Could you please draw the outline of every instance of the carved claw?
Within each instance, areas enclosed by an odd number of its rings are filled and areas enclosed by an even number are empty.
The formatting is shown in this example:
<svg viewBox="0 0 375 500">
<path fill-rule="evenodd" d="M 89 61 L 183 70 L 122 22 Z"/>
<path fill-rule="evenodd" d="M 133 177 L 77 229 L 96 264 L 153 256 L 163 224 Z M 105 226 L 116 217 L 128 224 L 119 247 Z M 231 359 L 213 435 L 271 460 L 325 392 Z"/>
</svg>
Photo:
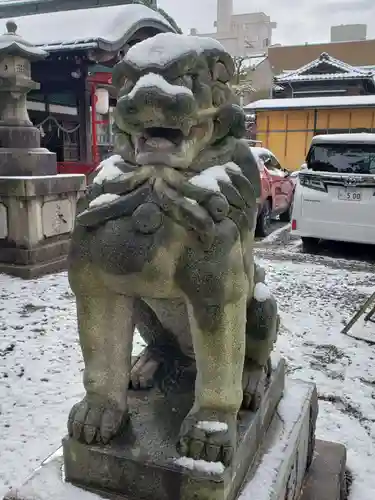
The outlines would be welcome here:
<svg viewBox="0 0 375 500">
<path fill-rule="evenodd" d="M 226 467 L 231 465 L 236 447 L 237 425 L 237 420 L 235 415 L 222 412 L 214 412 L 210 410 L 199 410 L 198 412 L 190 413 L 185 419 L 181 428 L 179 440 L 177 444 L 177 450 L 181 456 L 186 456 L 198 460 L 204 460 L 208 462 L 222 462 Z"/>
<path fill-rule="evenodd" d="M 237 190 L 240 194 L 242 198 L 246 203 L 248 207 L 252 207 L 256 205 L 256 197 L 254 189 L 251 183 L 245 176 L 243 173 L 232 170 L 229 167 L 226 171 L 231 180 L 233 185 Z"/>
<path fill-rule="evenodd" d="M 69 436 L 78 441 L 88 444 L 99 443 L 106 444 L 121 431 L 128 418 L 127 412 L 116 408 L 87 401 L 86 397 L 80 402 L 74 405 L 70 413 L 68 420 L 68 430 Z"/>
<path fill-rule="evenodd" d="M 130 382 L 130 388 L 134 390 L 143 390 L 152 388 L 154 385 L 154 378 L 157 371 L 160 365 L 160 361 L 156 359 L 153 353 L 152 353 L 146 348 L 139 358 L 136 361 L 133 366 L 131 371 Z"/>
</svg>

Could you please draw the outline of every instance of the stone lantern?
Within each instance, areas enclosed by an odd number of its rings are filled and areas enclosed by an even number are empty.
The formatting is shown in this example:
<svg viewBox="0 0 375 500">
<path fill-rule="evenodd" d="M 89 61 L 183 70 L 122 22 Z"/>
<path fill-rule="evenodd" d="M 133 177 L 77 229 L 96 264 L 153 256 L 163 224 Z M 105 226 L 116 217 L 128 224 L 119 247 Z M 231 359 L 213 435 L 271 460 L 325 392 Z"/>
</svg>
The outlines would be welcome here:
<svg viewBox="0 0 375 500">
<path fill-rule="evenodd" d="M 13 176 L 18 175 L 45 175 L 56 174 L 56 158 L 54 154 L 45 149 L 40 149 L 40 132 L 30 121 L 27 109 L 27 95 L 29 91 L 39 89 L 40 85 L 31 79 L 31 62 L 46 58 L 49 54 L 41 49 L 33 46 L 22 38 L 17 32 L 17 25 L 12 21 L 7 21 L 7 33 L 0 36 L 0 176 L 7 175 Z"/>
<path fill-rule="evenodd" d="M 7 21 L 7 32 L 0 37 L 0 272 L 15 275 L 25 279 L 64 269 L 70 240 L 70 234 L 74 224 L 77 200 L 85 188 L 85 175 L 57 175 L 56 155 L 45 149 L 40 147 L 40 131 L 31 123 L 27 109 L 27 95 L 30 90 L 40 89 L 40 85 L 31 79 L 31 62 L 46 58 L 49 53 L 33 46 L 17 34 L 17 25 L 12 21 Z"/>
</svg>

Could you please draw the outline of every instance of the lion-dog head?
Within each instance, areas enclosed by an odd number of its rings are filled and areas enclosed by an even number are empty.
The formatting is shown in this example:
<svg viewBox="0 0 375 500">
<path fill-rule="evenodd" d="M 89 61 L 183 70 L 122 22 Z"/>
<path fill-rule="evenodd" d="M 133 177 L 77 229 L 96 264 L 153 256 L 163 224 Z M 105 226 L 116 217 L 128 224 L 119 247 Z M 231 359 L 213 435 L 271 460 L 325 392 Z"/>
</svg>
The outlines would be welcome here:
<svg viewBox="0 0 375 500">
<path fill-rule="evenodd" d="M 132 47 L 114 71 L 113 82 L 118 91 L 118 101 L 115 113 L 115 122 L 118 129 L 117 140 L 124 145 L 121 152 L 129 160 L 139 165 L 160 164 L 179 169 L 188 169 L 202 151 L 227 136 L 242 137 L 244 132 L 244 119 L 242 111 L 235 103 L 235 97 L 228 84 L 234 74 L 234 65 L 232 59 L 219 43 L 213 39 L 167 33 L 157 35 Z"/>
<path fill-rule="evenodd" d="M 236 98 L 228 84 L 234 72 L 234 65 L 230 56 L 216 40 L 168 33 L 157 35 L 132 47 L 114 70 L 113 82 L 118 91 L 118 100 L 115 112 L 115 169 L 116 175 L 108 177 L 103 163 L 86 197 L 89 207 L 76 218 L 79 224 L 92 228 L 119 217 L 132 217 L 137 230 L 150 233 L 156 232 L 161 224 L 162 212 L 177 223 L 195 231 L 201 241 L 211 244 L 215 234 L 215 224 L 230 214 L 238 213 L 240 220 L 250 220 L 244 230 L 252 230 L 260 188 L 259 170 L 246 142 L 239 140 L 245 133 L 245 118 L 243 110 L 235 103 Z M 246 218 L 240 217 L 243 210 L 247 211 Z"/>
</svg>

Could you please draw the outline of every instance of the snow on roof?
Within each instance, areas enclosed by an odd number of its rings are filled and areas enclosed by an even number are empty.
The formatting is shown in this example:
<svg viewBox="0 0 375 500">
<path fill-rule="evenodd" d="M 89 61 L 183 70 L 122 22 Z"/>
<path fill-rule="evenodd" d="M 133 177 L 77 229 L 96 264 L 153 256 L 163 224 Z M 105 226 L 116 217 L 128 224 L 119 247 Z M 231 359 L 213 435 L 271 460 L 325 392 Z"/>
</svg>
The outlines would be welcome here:
<svg viewBox="0 0 375 500">
<path fill-rule="evenodd" d="M 144 5 L 136 4 L 123 5 L 91 8 L 78 10 L 62 11 L 31 15 L 19 17 L 14 19 L 18 27 L 18 33 L 27 41 L 50 52 L 71 49 L 101 48 L 105 50 L 119 50 L 137 30 L 143 27 L 155 27 L 163 31 L 174 31 L 174 29 L 162 15 Z M 0 19 L 0 33 L 6 33 L 6 19 Z"/>
<path fill-rule="evenodd" d="M 173 33 L 161 33 L 153 37 L 145 40 L 131 47 L 125 56 L 125 60 L 137 67 L 141 69 L 150 66 L 163 67 L 183 55 L 191 53 L 196 56 L 198 56 L 207 50 L 222 52 L 226 52 L 222 45 L 217 40 L 207 37 L 185 35 L 177 35 Z"/>
<path fill-rule="evenodd" d="M 292 98 L 268 99 L 259 100 L 251 103 L 244 107 L 245 111 L 255 110 L 278 109 L 322 108 L 343 107 L 349 108 L 352 107 L 358 107 L 375 106 L 375 95 L 362 95 L 358 96 L 343 96 L 321 97 Z"/>
<path fill-rule="evenodd" d="M 274 78 L 279 83 L 285 81 L 291 82 L 292 81 L 308 80 L 331 79 L 360 78 L 372 77 L 375 71 L 353 66 L 333 57 L 326 53 L 322 53 L 320 57 L 296 70 L 292 71 L 285 71 Z M 335 72 L 319 74 L 314 73 L 309 75 L 309 71 L 318 67 L 323 64 L 333 67 L 341 72 L 339 73 Z"/>
<path fill-rule="evenodd" d="M 375 144 L 375 134 L 371 133 L 347 133 L 345 134 L 330 134 L 320 135 L 314 136 L 312 140 L 312 144 L 317 143 L 363 143 L 361 144 L 368 143 Z"/>
<path fill-rule="evenodd" d="M 373 79 L 373 73 L 369 72 L 365 73 L 361 73 L 357 71 L 350 71 L 352 72 L 340 73 L 330 73 L 314 74 L 292 75 L 290 76 L 286 75 L 281 78 L 275 77 L 275 79 L 278 83 L 281 82 L 310 81 L 329 80 L 340 80 L 364 78 L 369 79 Z"/>
</svg>

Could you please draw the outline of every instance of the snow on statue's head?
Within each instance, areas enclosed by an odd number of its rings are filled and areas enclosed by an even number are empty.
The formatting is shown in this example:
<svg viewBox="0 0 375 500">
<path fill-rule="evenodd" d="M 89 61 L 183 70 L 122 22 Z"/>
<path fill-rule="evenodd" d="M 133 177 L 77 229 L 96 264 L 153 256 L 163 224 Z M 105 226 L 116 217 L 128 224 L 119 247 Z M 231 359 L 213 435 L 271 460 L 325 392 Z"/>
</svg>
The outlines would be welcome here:
<svg viewBox="0 0 375 500">
<path fill-rule="evenodd" d="M 118 92 L 118 100 L 115 112 L 116 150 L 128 162 L 139 165 L 151 165 L 160 164 L 179 169 L 188 169 L 203 151 L 214 148 L 226 138 L 241 138 L 245 131 L 245 119 L 243 111 L 236 103 L 236 98 L 229 85 L 234 73 L 234 65 L 232 59 L 219 42 L 210 38 L 163 33 L 143 41 L 130 48 L 122 61 L 116 66 L 113 76 L 113 82 Z"/>
</svg>

